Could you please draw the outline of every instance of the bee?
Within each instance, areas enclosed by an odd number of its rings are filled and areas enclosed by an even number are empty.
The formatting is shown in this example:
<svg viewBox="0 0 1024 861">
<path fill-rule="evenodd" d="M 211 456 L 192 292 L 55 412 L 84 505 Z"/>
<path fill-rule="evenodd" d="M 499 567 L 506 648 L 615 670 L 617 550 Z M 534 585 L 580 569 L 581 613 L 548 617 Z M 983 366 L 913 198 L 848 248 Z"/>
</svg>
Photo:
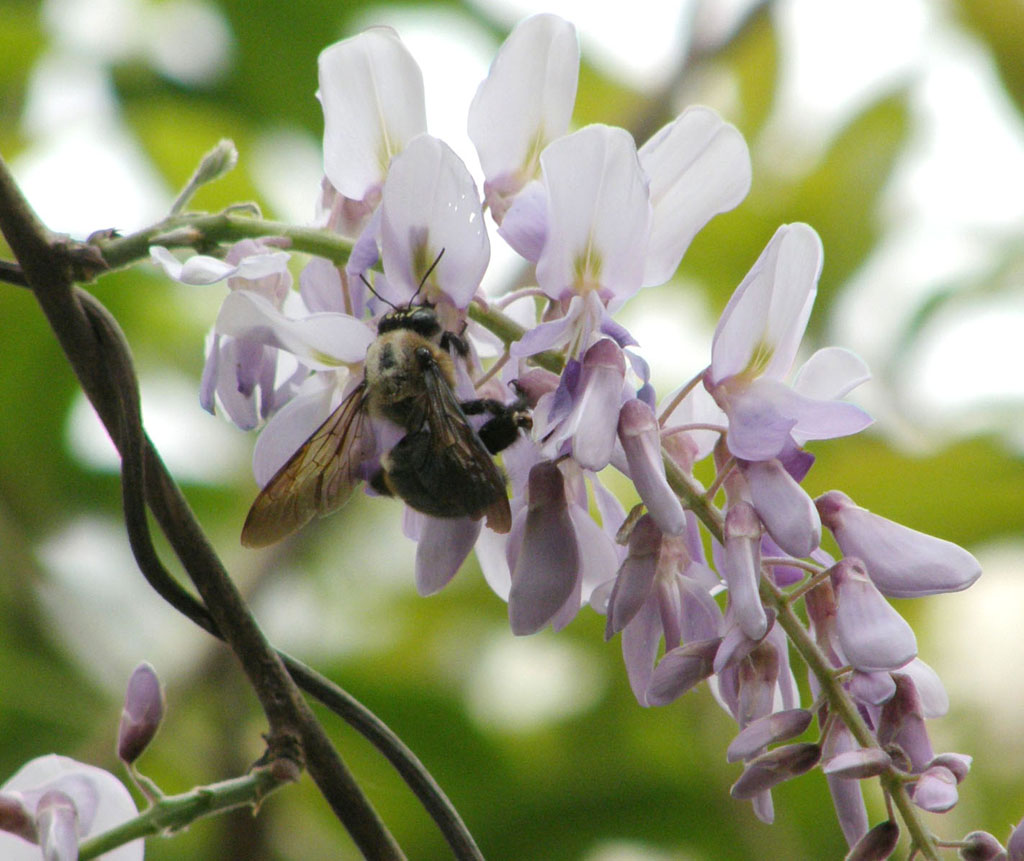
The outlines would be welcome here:
<svg viewBox="0 0 1024 861">
<path fill-rule="evenodd" d="M 382 494 L 396 496 L 418 511 L 437 518 L 485 518 L 490 529 L 503 533 L 510 529 L 511 513 L 503 476 L 492 456 L 516 442 L 520 431 L 533 425 L 522 396 L 510 405 L 488 398 L 460 401 L 455 394 L 455 371 L 451 350 L 464 357 L 469 352 L 459 335 L 444 330 L 431 304 L 411 305 L 386 313 L 378 323 L 377 337 L 367 349 L 363 380 L 276 473 L 255 499 L 243 527 L 242 544 L 252 547 L 269 545 L 296 531 L 313 518 L 341 507 L 364 476 L 364 465 L 373 455 L 372 437 L 365 425 L 368 417 L 383 418 L 406 430 L 405 436 L 382 457 L 380 467 L 369 479 L 369 485 Z M 485 414 L 491 416 L 477 431 L 466 417 Z"/>
</svg>

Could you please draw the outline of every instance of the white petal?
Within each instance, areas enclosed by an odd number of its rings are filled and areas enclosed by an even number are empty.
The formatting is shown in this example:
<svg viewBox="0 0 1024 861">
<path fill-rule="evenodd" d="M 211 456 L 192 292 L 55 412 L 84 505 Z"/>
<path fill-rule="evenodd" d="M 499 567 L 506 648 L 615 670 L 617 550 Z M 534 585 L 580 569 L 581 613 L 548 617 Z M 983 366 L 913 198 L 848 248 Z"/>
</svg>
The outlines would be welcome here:
<svg viewBox="0 0 1024 861">
<path fill-rule="evenodd" d="M 841 347 L 828 347 L 816 351 L 803 365 L 794 377 L 793 388 L 802 395 L 821 400 L 841 399 L 853 389 L 871 378 L 871 373 L 866 363 L 853 352 Z"/>
<path fill-rule="evenodd" d="M 580 293 L 599 288 L 605 296 L 622 301 L 639 289 L 643 273 L 643 250 L 647 243 L 651 214 L 646 178 L 641 170 L 632 138 L 624 130 L 601 125 L 592 125 L 550 144 L 540 158 L 549 198 L 548 238 L 537 264 L 537 282 L 549 296 L 561 296 L 570 291 Z"/>
<path fill-rule="evenodd" d="M 694 106 L 686 110 L 674 121 L 660 130 L 639 151 L 640 163 L 649 178 L 653 218 L 644 276 L 644 286 L 662 284 L 671 277 L 695 234 L 715 215 L 733 208 L 746 196 L 751 184 L 751 168 L 749 152 L 742 134 L 709 108 Z"/>
<path fill-rule="evenodd" d="M 460 308 L 466 307 L 478 287 L 489 260 L 490 249 L 478 192 L 472 177 L 460 159 L 446 144 L 428 135 L 420 135 L 395 159 L 383 192 L 381 234 L 384 271 L 390 283 L 407 291 L 410 296 L 417 290 L 429 267 L 441 256 L 429 279 L 429 285 L 420 296 L 436 301 L 438 289 Z"/>
<path fill-rule="evenodd" d="M 166 248 L 159 246 L 151 246 L 149 250 L 152 261 L 161 266 L 169 277 L 179 282 L 196 285 L 208 285 L 228 277 L 236 271 L 235 266 L 217 258 L 204 255 L 194 255 L 188 259 L 187 264 L 180 261 Z"/>
<path fill-rule="evenodd" d="M 215 324 L 215 330 L 221 334 L 253 340 L 291 352 L 312 368 L 333 370 L 340 365 L 362 361 L 375 335 L 367 324 L 348 315 L 329 312 L 316 313 L 298 320 L 289 319 L 279 312 L 270 301 L 259 295 L 246 290 L 235 290 L 226 297 Z"/>
<path fill-rule="evenodd" d="M 391 160 L 413 138 L 426 130 L 426 121 L 422 75 L 415 61 L 395 32 L 387 27 L 375 27 L 356 36 L 334 44 L 322 51 L 319 58 L 319 97 L 324 110 L 324 169 L 333 186 L 346 197 L 361 201 L 372 188 L 382 183 Z"/>
<path fill-rule="evenodd" d="M 715 383 L 748 370 L 779 380 L 788 373 L 806 326 L 814 300 L 823 257 L 822 243 L 816 233 L 808 225 L 797 223 L 779 228 L 731 298 L 716 328 L 712 350 L 711 379 Z"/>
<path fill-rule="evenodd" d="M 579 48 L 574 26 L 556 15 L 540 14 L 527 19 L 516 26 L 498 52 L 487 77 L 480 85 L 469 109 L 468 133 L 477 150 L 487 180 L 517 173 L 520 186 L 539 175 L 539 154 L 547 144 L 567 131 L 575 101 L 579 62 Z"/>
</svg>

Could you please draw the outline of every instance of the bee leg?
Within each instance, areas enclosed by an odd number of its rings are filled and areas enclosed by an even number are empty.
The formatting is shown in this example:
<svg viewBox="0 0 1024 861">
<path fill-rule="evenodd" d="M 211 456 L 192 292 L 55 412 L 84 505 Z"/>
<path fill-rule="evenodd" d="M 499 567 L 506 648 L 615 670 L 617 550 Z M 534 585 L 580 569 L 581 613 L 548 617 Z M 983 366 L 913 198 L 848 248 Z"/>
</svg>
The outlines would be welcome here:
<svg viewBox="0 0 1024 861">
<path fill-rule="evenodd" d="M 528 429 L 532 427 L 532 420 L 524 400 L 520 398 L 511 404 L 505 404 L 494 399 L 484 398 L 463 402 L 459 404 L 466 415 L 480 415 L 489 412 L 492 417 L 479 428 L 478 433 L 482 442 L 491 454 L 497 454 L 517 441 L 519 429 Z"/>
<path fill-rule="evenodd" d="M 441 336 L 440 341 L 440 346 L 443 351 L 451 353 L 452 348 L 458 356 L 464 359 L 469 355 L 469 349 L 468 345 L 462 336 L 451 331 L 444 331 Z"/>
</svg>

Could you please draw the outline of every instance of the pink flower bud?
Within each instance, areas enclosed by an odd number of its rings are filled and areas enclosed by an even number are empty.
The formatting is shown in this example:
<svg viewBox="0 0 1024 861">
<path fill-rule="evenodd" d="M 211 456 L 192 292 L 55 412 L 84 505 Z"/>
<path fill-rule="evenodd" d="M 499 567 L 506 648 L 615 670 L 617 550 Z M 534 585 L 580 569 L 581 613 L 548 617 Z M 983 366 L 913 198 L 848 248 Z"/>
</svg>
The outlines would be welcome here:
<svg viewBox="0 0 1024 861">
<path fill-rule="evenodd" d="M 164 699 L 159 680 L 153 667 L 148 662 L 142 662 L 133 672 L 128 683 L 123 709 L 119 725 L 117 751 L 121 760 L 128 764 L 133 763 L 148 745 L 156 733 L 164 714 Z"/>
<path fill-rule="evenodd" d="M 653 412 L 648 405 L 636 398 L 625 403 L 620 410 L 618 424 L 618 433 L 628 464 L 631 478 L 643 502 L 663 533 L 680 536 L 686 529 L 685 513 L 679 500 L 667 482 L 662 456 L 659 427 Z"/>
<path fill-rule="evenodd" d="M 846 495 L 838 491 L 831 491 L 817 498 L 816 503 L 823 522 L 832 532 L 844 555 L 858 557 L 863 561 L 869 575 L 881 592 L 890 597 L 917 597 L 966 589 L 981 575 L 981 568 L 976 558 L 958 545 L 911 529 L 859 507 Z"/>
</svg>

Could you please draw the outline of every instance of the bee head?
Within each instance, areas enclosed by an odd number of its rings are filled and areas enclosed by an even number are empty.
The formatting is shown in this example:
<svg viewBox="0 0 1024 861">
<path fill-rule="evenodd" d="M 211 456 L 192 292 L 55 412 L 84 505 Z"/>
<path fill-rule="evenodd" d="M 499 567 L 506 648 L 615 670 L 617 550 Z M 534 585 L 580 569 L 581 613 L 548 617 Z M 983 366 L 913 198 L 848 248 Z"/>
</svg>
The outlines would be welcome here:
<svg viewBox="0 0 1024 861">
<path fill-rule="evenodd" d="M 397 309 L 386 314 L 381 318 L 378 324 L 378 334 L 403 329 L 412 331 L 428 339 L 432 339 L 441 333 L 442 329 L 436 313 L 432 306 L 424 304 Z"/>
</svg>

